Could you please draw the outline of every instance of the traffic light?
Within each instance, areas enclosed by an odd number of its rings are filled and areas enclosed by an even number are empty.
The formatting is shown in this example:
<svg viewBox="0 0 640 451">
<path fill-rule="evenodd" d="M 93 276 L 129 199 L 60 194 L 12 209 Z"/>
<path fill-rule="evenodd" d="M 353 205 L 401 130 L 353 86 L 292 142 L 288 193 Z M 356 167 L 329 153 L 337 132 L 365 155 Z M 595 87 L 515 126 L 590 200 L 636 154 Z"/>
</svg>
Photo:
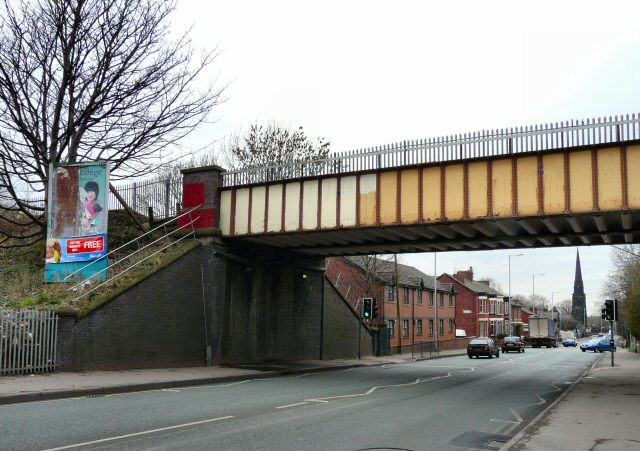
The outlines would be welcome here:
<svg viewBox="0 0 640 451">
<path fill-rule="evenodd" d="M 364 319 L 371 319 L 372 317 L 372 313 L 373 299 L 371 298 L 363 298 L 363 306 L 362 315 Z"/>
<path fill-rule="evenodd" d="M 610 299 L 609 299 L 605 301 L 604 315 L 604 319 L 611 321 L 615 321 L 616 320 L 615 315 L 615 308 L 614 304 L 615 304 L 614 300 Z"/>
<path fill-rule="evenodd" d="M 603 307 L 601 310 L 601 317 L 602 319 L 606 319 L 607 317 L 606 312 L 606 308 Z"/>
<path fill-rule="evenodd" d="M 373 298 L 372 303 L 372 318 L 377 318 L 378 316 L 378 306 L 377 299 L 375 298 Z"/>
</svg>

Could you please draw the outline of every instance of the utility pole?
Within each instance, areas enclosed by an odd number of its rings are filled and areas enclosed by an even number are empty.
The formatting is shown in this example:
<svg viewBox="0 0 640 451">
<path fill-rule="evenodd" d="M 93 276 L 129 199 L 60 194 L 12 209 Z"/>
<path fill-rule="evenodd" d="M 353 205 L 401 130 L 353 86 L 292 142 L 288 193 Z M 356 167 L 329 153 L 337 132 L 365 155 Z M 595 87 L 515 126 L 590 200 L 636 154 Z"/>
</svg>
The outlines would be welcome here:
<svg viewBox="0 0 640 451">
<path fill-rule="evenodd" d="M 434 327 L 436 351 L 439 356 L 439 329 L 438 314 L 439 302 L 437 296 L 437 254 L 438 253 L 434 252 L 434 274 L 433 278 L 434 284 L 434 296 L 435 318 L 435 322 Z"/>
<path fill-rule="evenodd" d="M 362 320 L 363 322 L 362 313 L 363 308 L 360 308 L 360 317 L 358 322 L 359 328 L 357 341 L 358 339 L 358 359 L 361 359 L 361 350 L 362 330 Z M 358 311 L 358 307 L 360 303 L 360 299 L 358 299 L 356 306 L 356 311 Z"/>
<path fill-rule="evenodd" d="M 398 329 L 398 350 L 399 354 L 402 354 L 402 328 L 400 312 L 400 301 L 399 297 L 398 276 L 398 271 L 397 254 L 394 254 L 394 273 L 395 291 L 396 309 Z"/>
<path fill-rule="evenodd" d="M 509 299 L 509 336 L 513 336 L 512 321 L 512 311 L 511 288 L 511 265 L 510 263 L 511 257 L 516 257 L 525 255 L 521 253 L 519 254 L 512 254 L 508 256 L 508 269 Z"/>
</svg>

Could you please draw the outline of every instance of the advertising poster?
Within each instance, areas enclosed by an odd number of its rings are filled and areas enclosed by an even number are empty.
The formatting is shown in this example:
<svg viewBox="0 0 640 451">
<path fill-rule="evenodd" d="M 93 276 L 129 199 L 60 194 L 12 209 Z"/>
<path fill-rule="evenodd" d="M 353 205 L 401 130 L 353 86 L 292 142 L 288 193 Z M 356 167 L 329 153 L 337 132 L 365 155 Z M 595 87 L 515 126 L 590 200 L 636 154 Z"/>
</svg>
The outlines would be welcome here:
<svg viewBox="0 0 640 451">
<path fill-rule="evenodd" d="M 49 174 L 48 219 L 45 264 L 45 281 L 50 282 L 60 282 L 68 275 L 84 267 L 91 262 L 107 254 L 107 242 L 109 171 L 108 163 L 96 161 L 77 164 L 69 164 L 51 165 Z M 108 263 L 106 257 L 100 261 L 79 272 L 73 277 L 73 281 L 81 280 L 105 268 Z M 95 280 L 105 280 L 106 271 L 92 279 Z"/>
</svg>

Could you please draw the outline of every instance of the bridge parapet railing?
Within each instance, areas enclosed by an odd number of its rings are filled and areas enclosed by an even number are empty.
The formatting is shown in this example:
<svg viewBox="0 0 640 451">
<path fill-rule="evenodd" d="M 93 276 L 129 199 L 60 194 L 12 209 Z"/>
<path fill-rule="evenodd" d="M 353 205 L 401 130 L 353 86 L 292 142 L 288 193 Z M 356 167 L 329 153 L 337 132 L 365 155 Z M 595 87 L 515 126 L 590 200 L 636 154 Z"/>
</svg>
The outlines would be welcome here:
<svg viewBox="0 0 640 451">
<path fill-rule="evenodd" d="M 631 115 L 568 121 L 557 123 L 482 131 L 409 141 L 344 152 L 335 153 L 326 158 L 228 171 L 222 174 L 222 187 L 228 187 L 345 173 L 460 160 L 474 159 L 505 155 L 557 150 L 564 148 L 618 143 L 640 139 L 640 114 Z"/>
</svg>

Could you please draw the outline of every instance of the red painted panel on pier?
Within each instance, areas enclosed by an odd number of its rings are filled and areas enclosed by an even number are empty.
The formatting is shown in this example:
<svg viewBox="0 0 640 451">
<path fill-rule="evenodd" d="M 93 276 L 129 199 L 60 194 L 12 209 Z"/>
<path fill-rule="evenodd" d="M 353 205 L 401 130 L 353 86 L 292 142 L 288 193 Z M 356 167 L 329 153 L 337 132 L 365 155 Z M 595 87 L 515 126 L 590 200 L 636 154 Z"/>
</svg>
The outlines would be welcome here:
<svg viewBox="0 0 640 451">
<path fill-rule="evenodd" d="M 178 223 L 180 227 L 185 225 L 197 218 L 193 225 L 193 227 L 197 229 L 204 228 L 209 228 L 216 227 L 215 222 L 215 208 L 209 208 L 207 209 L 200 209 L 192 211 L 190 215 L 186 215 L 179 218 Z M 182 210 L 181 213 L 185 213 Z"/>
<path fill-rule="evenodd" d="M 183 208 L 191 208 L 199 206 L 204 205 L 205 201 L 205 187 L 204 183 L 191 183 L 183 185 Z"/>
</svg>

